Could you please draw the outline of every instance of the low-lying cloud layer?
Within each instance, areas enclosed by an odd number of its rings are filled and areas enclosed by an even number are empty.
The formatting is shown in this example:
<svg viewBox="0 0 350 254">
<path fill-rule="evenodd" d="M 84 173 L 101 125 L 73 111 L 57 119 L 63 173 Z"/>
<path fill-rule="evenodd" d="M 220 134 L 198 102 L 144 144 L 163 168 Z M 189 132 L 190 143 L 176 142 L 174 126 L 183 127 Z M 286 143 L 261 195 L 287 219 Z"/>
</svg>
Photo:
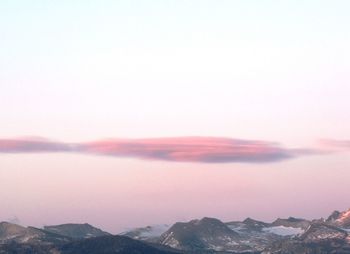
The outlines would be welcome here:
<svg viewBox="0 0 350 254">
<path fill-rule="evenodd" d="M 303 155 L 308 155 L 316 153 L 311 149 L 292 149 L 284 148 L 276 143 L 264 141 L 247 140 L 226 138 L 210 137 L 178 137 L 176 138 L 160 138 L 138 139 L 115 139 L 101 140 L 92 142 L 74 143 L 56 142 L 44 139 L 0 139 L 0 153 L 34 153 L 71 152 L 89 154 L 104 155 L 120 157 L 127 157 L 152 160 L 160 160 L 182 162 L 215 163 L 233 163 L 237 162 L 254 163 L 274 162 L 284 160 Z"/>
</svg>

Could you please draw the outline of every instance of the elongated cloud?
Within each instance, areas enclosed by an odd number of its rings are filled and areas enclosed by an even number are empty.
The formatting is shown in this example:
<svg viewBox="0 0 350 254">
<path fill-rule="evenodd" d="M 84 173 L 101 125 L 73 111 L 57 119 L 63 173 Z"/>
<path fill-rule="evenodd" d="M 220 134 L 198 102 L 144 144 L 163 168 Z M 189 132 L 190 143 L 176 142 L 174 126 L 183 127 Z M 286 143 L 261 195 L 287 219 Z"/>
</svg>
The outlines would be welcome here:
<svg viewBox="0 0 350 254">
<path fill-rule="evenodd" d="M 120 157 L 127 157 L 151 160 L 158 160 L 182 162 L 217 163 L 233 163 L 237 162 L 254 163 L 275 162 L 301 156 L 314 154 L 313 149 L 292 149 L 284 148 L 277 144 L 272 142 L 225 138 L 211 137 L 180 137 L 176 138 L 160 138 L 138 139 L 112 139 L 81 143 L 73 143 L 56 142 L 43 139 L 0 139 L 0 153 L 28 153 L 51 152 L 72 152 L 88 154 L 104 155 Z"/>
<path fill-rule="evenodd" d="M 29 153 L 52 152 L 68 152 L 73 150 L 72 145 L 64 143 L 56 142 L 40 138 L 34 139 L 0 139 L 0 153 Z"/>
<path fill-rule="evenodd" d="M 273 143 L 258 141 L 250 141 L 225 138 L 203 137 L 183 137 L 181 138 L 166 138 L 148 139 L 106 140 L 93 142 L 82 145 L 81 149 L 85 152 L 115 156 L 134 157 L 145 159 L 151 159 L 172 161 L 189 162 L 222 163 L 227 162 L 269 162 L 281 160 L 289 158 L 293 156 L 290 151 L 284 149 Z"/>
</svg>

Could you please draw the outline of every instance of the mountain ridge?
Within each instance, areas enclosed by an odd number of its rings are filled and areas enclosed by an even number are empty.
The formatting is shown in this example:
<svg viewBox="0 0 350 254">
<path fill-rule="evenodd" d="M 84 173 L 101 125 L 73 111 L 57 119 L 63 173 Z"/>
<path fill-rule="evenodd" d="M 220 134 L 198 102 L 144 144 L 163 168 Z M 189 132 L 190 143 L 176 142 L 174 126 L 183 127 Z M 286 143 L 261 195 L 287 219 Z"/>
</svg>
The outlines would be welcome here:
<svg viewBox="0 0 350 254">
<path fill-rule="evenodd" d="M 301 218 L 290 217 L 286 218 L 278 218 L 270 223 L 256 220 L 249 217 L 242 221 L 223 222 L 215 218 L 205 217 L 184 222 L 178 222 L 172 225 L 150 226 L 127 231 L 117 235 L 113 235 L 87 223 L 80 224 L 74 223 L 46 226 L 42 228 L 27 227 L 7 222 L 0 222 L 0 254 L 111 254 L 131 254 L 135 253 L 162 254 L 178 253 L 187 254 L 226 254 L 230 253 L 241 254 L 246 253 L 253 254 L 286 254 L 290 253 L 297 254 L 350 253 L 350 229 L 349 225 L 350 209 L 342 212 L 334 211 L 325 219 L 308 220 Z"/>
</svg>

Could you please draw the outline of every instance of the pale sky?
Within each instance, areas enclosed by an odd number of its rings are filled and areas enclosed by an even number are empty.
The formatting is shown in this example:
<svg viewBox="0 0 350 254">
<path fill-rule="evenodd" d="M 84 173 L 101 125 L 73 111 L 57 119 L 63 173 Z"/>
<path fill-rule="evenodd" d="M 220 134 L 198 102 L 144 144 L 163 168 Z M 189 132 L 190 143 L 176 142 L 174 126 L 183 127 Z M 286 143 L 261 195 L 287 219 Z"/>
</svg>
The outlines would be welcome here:
<svg viewBox="0 0 350 254">
<path fill-rule="evenodd" d="M 229 221 L 250 217 L 270 221 L 278 217 L 296 216 L 310 218 L 326 216 L 335 209 L 342 210 L 350 207 L 347 194 L 350 171 L 349 144 L 335 151 L 319 140 L 326 139 L 349 142 L 350 138 L 350 75 L 350 29 L 350 1 L 202 1 L 36 1 L 2 0 L 0 6 L 0 221 L 18 217 L 22 224 L 38 226 L 70 222 L 88 222 L 111 232 L 118 232 L 130 227 L 186 220 L 207 216 Z M 87 148 L 56 152 L 9 148 L 4 140 L 30 140 L 41 136 L 60 144 L 80 144 L 107 139 L 135 140 L 138 151 L 112 149 L 113 156 L 104 156 L 107 148 L 88 143 Z M 244 152 L 244 161 L 236 161 L 236 142 L 229 154 L 229 162 L 222 163 L 222 152 L 227 143 L 236 140 L 250 141 L 256 153 L 255 140 L 266 141 L 258 149 L 278 149 L 279 160 L 257 161 Z M 186 138 L 175 146 L 172 137 L 205 137 L 215 144 L 213 151 L 201 146 L 204 141 Z M 173 151 L 166 160 L 159 160 L 159 145 Z M 206 163 L 209 155 L 216 163 Z"/>
</svg>

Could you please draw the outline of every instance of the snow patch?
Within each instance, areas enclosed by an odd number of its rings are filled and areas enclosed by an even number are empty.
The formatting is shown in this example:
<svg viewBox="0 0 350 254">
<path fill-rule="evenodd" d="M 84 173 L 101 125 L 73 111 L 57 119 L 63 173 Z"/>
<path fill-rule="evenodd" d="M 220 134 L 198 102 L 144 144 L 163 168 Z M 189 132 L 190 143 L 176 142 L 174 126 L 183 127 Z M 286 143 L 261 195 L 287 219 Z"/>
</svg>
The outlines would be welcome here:
<svg viewBox="0 0 350 254">
<path fill-rule="evenodd" d="M 246 230 L 246 227 L 244 226 L 238 225 L 240 226 L 234 225 L 228 225 L 229 228 L 234 231 L 238 233 L 242 233 L 240 232 Z"/>
<path fill-rule="evenodd" d="M 159 237 L 164 233 L 170 228 L 170 225 L 165 224 L 162 224 L 158 225 L 154 225 L 141 228 L 136 228 L 120 233 L 120 235 L 133 235 L 131 236 L 135 239 L 148 239 L 155 238 Z"/>
<path fill-rule="evenodd" d="M 161 224 L 163 225 L 156 225 L 148 227 L 147 230 L 143 231 L 140 233 L 140 237 L 148 237 L 146 238 L 153 237 L 158 237 L 160 236 L 170 228 L 170 226 L 166 224 Z"/>
<path fill-rule="evenodd" d="M 263 229 L 264 232 L 272 233 L 277 235 L 286 236 L 295 235 L 303 233 L 305 231 L 301 228 L 288 227 L 282 226 L 276 226 L 274 227 L 268 227 Z"/>
</svg>

